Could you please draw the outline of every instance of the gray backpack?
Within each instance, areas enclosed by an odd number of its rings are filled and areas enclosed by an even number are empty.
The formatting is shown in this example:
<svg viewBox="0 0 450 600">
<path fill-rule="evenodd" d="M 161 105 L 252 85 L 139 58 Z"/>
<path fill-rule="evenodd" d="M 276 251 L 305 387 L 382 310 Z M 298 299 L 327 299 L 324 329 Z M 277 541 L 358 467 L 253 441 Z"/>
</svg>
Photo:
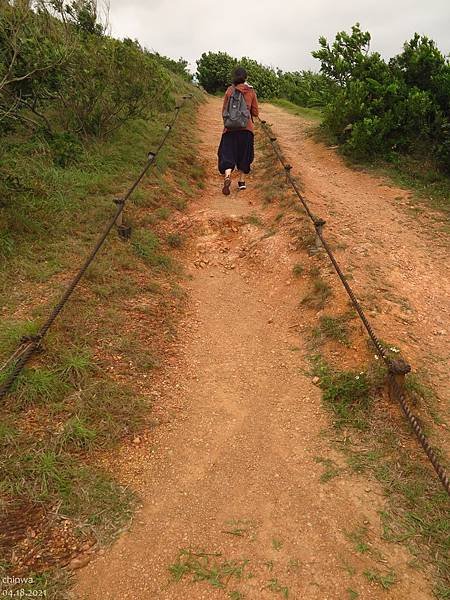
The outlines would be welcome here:
<svg viewBox="0 0 450 600">
<path fill-rule="evenodd" d="M 250 112 L 245 101 L 244 94 L 239 91 L 234 85 L 233 88 L 233 92 L 223 113 L 223 119 L 225 128 L 233 130 L 246 128 L 250 117 Z"/>
</svg>

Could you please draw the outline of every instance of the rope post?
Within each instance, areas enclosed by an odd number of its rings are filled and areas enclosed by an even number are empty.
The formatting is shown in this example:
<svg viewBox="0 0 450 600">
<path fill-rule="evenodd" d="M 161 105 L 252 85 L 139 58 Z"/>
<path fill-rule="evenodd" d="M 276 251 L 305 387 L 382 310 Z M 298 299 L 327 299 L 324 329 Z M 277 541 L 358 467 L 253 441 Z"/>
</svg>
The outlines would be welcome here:
<svg viewBox="0 0 450 600">
<path fill-rule="evenodd" d="M 123 209 L 118 215 L 115 222 L 117 229 L 118 234 L 121 239 L 126 240 L 131 237 L 131 226 L 128 226 L 123 223 Z M 123 198 L 115 198 L 114 203 L 118 206 L 123 205 L 124 207 L 125 201 Z"/>
<path fill-rule="evenodd" d="M 400 358 L 398 359 L 390 359 L 388 369 L 388 386 L 389 396 L 391 400 L 398 400 L 397 393 L 405 393 L 405 377 L 411 370 L 411 366 L 407 362 Z"/>
<path fill-rule="evenodd" d="M 321 238 L 326 221 L 320 218 L 316 218 L 314 221 L 314 225 L 316 233 L 315 240 L 315 245 L 316 251 L 319 251 L 323 249 L 323 245 L 321 239 Z"/>
<path fill-rule="evenodd" d="M 285 164 L 284 166 L 286 177 L 286 183 L 289 183 L 290 181 L 290 172 L 292 169 L 292 165 L 288 164 Z"/>
</svg>

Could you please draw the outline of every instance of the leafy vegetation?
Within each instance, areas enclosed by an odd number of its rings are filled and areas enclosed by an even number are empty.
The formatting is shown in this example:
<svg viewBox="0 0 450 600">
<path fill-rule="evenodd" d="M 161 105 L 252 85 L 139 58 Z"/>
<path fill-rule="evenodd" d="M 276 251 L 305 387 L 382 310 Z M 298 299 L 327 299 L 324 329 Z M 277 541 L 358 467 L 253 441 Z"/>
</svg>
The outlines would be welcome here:
<svg viewBox="0 0 450 600">
<path fill-rule="evenodd" d="M 243 57 L 239 60 L 224 52 L 209 52 L 202 54 L 201 58 L 197 61 L 197 76 L 200 84 L 210 93 L 224 92 L 231 83 L 233 70 L 239 65 L 243 67 L 247 70 L 249 80 L 255 89 L 260 99 L 269 99 L 279 95 L 279 83 L 277 73 L 273 68 L 264 66 L 252 59 Z"/>
<path fill-rule="evenodd" d="M 179 276 L 169 255 L 183 240 L 167 221 L 174 211 L 183 210 L 195 187 L 201 187 L 204 172 L 196 157 L 196 140 L 192 133 L 197 101 L 201 96 L 189 83 L 185 61 L 175 61 L 147 51 L 134 41 L 112 39 L 98 17 L 95 1 L 85 0 L 66 2 L 0 2 L 0 257 L 3 274 L 0 297 L 7 313 L 16 317 L 3 320 L 0 335 L 1 365 L 23 337 L 34 333 L 75 267 L 86 253 L 113 212 L 113 197 L 127 188 L 150 151 L 161 138 L 179 95 L 192 92 L 195 99 L 184 107 L 177 122 L 177 136 L 171 135 L 150 174 L 127 205 L 125 218 L 134 228 L 130 244 L 111 235 L 47 337 L 42 350 L 22 373 L 0 410 L 0 488 L 1 526 L 14 520 L 11 511 L 29 507 L 31 516 L 40 511 L 51 516 L 52 525 L 42 518 L 43 533 L 37 528 L 33 544 L 46 546 L 45 532 L 62 526 L 51 510 L 57 506 L 82 542 L 95 538 L 100 544 L 111 540 L 129 518 L 135 498 L 95 464 L 95 452 L 135 435 L 149 417 L 150 404 L 135 387 L 134 377 L 149 377 L 160 364 L 158 350 L 169 337 L 182 295 L 173 293 Z M 67 581 L 43 560 L 35 562 L 34 576 L 51 598 L 60 598 Z M 126 303 L 144 293 L 150 305 L 137 302 L 140 318 L 151 328 L 152 344 L 144 343 L 142 330 L 132 331 L 121 313 Z M 12 573 L 18 553 L 15 540 L 6 539 L 0 558 L 0 576 Z M 163 234 L 155 233 L 162 218 L 167 220 Z M 4 379 L 10 365 L 0 375 Z"/>
<path fill-rule="evenodd" d="M 328 104 L 325 113 L 324 126 L 342 146 L 345 153 L 357 158 L 368 158 L 382 156 L 394 162 L 399 154 L 412 154 L 424 160 L 428 168 L 437 165 L 442 170 L 450 174 L 450 62 L 438 49 L 432 40 L 418 34 L 404 44 L 403 52 L 386 62 L 377 52 L 370 52 L 370 33 L 362 31 L 357 23 L 349 34 L 343 31 L 337 34 L 334 42 L 330 45 L 324 37 L 319 39 L 320 49 L 312 53 L 321 63 L 321 73 L 334 81 L 336 85 L 334 96 Z"/>
</svg>

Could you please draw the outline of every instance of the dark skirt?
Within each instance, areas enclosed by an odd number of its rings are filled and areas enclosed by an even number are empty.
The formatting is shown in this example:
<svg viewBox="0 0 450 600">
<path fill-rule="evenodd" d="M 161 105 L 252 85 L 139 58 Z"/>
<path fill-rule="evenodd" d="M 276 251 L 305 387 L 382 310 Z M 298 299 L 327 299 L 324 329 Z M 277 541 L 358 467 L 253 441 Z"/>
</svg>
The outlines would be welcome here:
<svg viewBox="0 0 450 600">
<path fill-rule="evenodd" d="M 236 168 L 246 174 L 250 173 L 250 166 L 254 159 L 254 136 L 252 132 L 247 130 L 237 130 L 223 133 L 218 150 L 218 167 L 221 174 L 224 174 L 226 169 L 232 169 Z"/>
</svg>

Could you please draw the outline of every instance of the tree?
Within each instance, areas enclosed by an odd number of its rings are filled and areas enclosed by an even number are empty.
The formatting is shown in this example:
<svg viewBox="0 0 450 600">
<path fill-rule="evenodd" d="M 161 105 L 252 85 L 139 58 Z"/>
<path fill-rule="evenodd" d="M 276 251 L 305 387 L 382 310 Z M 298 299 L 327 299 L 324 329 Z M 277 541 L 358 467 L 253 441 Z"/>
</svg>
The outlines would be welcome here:
<svg viewBox="0 0 450 600">
<path fill-rule="evenodd" d="M 323 36 L 319 38 L 320 49 L 312 52 L 312 56 L 321 61 L 321 72 L 335 80 L 341 85 L 345 85 L 352 77 L 358 76 L 358 72 L 369 52 L 371 36 L 369 32 L 362 32 L 360 28 L 360 24 L 356 23 L 352 28 L 351 35 L 343 31 L 337 33 L 335 40 L 331 46 Z"/>
<path fill-rule="evenodd" d="M 224 92 L 230 84 L 233 70 L 237 65 L 237 60 L 224 52 L 210 52 L 203 53 L 197 63 L 197 77 L 200 84 L 204 87 L 206 91 L 213 94 L 219 91 Z"/>
</svg>

